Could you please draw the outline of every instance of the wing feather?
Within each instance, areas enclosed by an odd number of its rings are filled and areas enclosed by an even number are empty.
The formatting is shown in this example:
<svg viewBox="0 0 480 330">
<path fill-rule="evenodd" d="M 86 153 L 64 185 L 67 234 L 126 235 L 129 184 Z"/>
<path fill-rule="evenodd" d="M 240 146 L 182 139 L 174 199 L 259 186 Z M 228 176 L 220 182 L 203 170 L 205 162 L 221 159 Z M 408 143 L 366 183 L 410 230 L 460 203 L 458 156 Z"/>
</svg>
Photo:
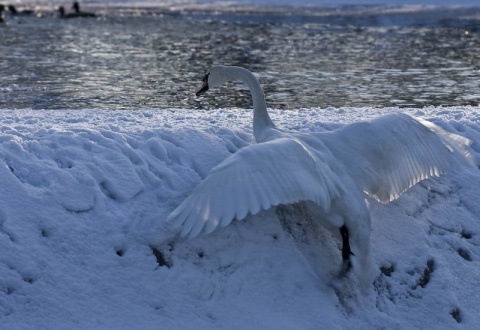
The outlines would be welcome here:
<svg viewBox="0 0 480 330">
<path fill-rule="evenodd" d="M 181 236 L 194 237 L 202 231 L 211 232 L 219 226 L 226 226 L 234 219 L 242 219 L 248 214 L 253 214 L 276 205 L 293 203 L 303 200 L 309 200 L 316 203 L 325 210 L 329 207 L 331 200 L 339 196 L 340 192 L 338 178 L 329 167 L 298 140 L 291 138 L 282 138 L 275 140 L 242 148 L 219 164 L 168 217 L 167 221 L 172 223 L 176 227 L 182 227 Z"/>
<path fill-rule="evenodd" d="M 439 176 L 455 166 L 461 164 L 469 164 L 473 162 L 470 148 L 471 140 L 446 131 L 430 122 L 401 113 L 395 113 L 367 122 L 351 124 L 339 129 L 322 139 L 339 161 L 343 162 L 351 176 L 356 182 L 360 189 L 373 196 L 382 202 L 388 202 L 397 198 L 407 189 L 420 181 L 432 176 Z"/>
</svg>

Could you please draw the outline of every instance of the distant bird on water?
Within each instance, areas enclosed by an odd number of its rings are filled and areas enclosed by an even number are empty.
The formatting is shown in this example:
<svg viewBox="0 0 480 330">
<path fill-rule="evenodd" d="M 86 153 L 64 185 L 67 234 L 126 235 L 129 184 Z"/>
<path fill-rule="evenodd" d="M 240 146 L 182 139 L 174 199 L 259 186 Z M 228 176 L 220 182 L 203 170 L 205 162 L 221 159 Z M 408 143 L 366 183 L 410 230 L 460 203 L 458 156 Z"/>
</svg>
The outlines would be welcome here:
<svg viewBox="0 0 480 330">
<path fill-rule="evenodd" d="M 0 4 L 0 24 L 3 23 L 4 23 L 3 14 L 3 10 L 4 12 L 5 8 L 3 4 Z"/>
<path fill-rule="evenodd" d="M 93 17 L 98 16 L 94 13 L 88 12 L 84 12 L 80 10 L 80 6 L 78 2 L 76 1 L 72 4 L 72 9 L 75 11 L 72 13 L 67 13 L 65 12 L 65 8 L 62 6 L 59 7 L 60 18 L 68 19 L 69 18 L 91 17 Z"/>
<path fill-rule="evenodd" d="M 80 10 L 80 6 L 78 2 L 76 0 L 73 4 L 72 9 L 74 9 L 75 14 L 79 15 L 79 17 L 96 17 L 96 14 L 94 13 L 88 12 L 84 12 Z"/>
<path fill-rule="evenodd" d="M 8 8 L 11 14 L 15 16 L 28 16 L 34 14 L 34 11 L 32 10 L 27 9 L 25 10 L 17 10 L 17 8 L 13 5 L 8 5 Z"/>
</svg>

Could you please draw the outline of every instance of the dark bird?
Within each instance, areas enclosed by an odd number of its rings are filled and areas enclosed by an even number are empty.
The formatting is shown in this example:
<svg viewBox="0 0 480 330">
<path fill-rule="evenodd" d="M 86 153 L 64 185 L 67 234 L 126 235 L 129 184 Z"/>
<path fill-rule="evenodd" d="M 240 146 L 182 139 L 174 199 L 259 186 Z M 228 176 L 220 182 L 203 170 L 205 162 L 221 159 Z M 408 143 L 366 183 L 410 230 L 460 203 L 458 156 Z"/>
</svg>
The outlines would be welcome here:
<svg viewBox="0 0 480 330">
<path fill-rule="evenodd" d="M 89 12 L 84 12 L 80 10 L 80 8 L 79 3 L 75 1 L 72 6 L 72 9 L 75 11 L 72 13 L 67 13 L 65 12 L 65 8 L 62 6 L 59 7 L 60 18 L 64 18 L 65 19 L 70 18 L 89 17 L 96 17 L 96 14 Z"/>
<path fill-rule="evenodd" d="M 15 16 L 24 16 L 33 15 L 34 13 L 34 11 L 32 10 L 17 10 L 17 8 L 13 5 L 8 5 L 8 8 L 11 14 Z"/>
<path fill-rule="evenodd" d="M 4 9 L 5 11 L 5 9 L 4 5 L 0 4 L 0 23 L 4 23 L 3 14 L 2 16 Z"/>
<path fill-rule="evenodd" d="M 96 14 L 94 13 L 88 12 L 84 12 L 80 10 L 79 2 L 75 1 L 72 6 L 72 8 L 76 14 L 80 17 L 96 17 Z"/>
</svg>

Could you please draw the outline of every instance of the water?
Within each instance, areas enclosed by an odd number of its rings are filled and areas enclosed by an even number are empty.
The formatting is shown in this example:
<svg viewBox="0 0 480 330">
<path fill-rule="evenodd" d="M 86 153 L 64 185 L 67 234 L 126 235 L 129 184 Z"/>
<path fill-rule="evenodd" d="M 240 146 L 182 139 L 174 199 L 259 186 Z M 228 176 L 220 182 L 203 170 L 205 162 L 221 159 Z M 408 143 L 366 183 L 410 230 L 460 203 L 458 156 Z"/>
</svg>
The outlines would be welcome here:
<svg viewBox="0 0 480 330">
<path fill-rule="evenodd" d="M 235 83 L 227 85 L 232 89 L 211 91 L 209 97 L 195 98 L 194 93 L 207 69 L 214 64 L 242 65 L 256 72 L 265 91 L 269 107 L 284 109 L 336 106 L 411 107 L 465 105 L 478 105 L 480 100 L 480 19 L 480 9 L 444 9 L 391 12 L 368 7 L 360 8 L 296 9 L 288 8 L 278 9 L 223 11 L 217 13 L 190 11 L 179 13 L 166 13 L 150 9 L 138 10 L 112 9 L 99 19 L 83 19 L 61 20 L 49 13 L 42 18 L 7 18 L 8 24 L 0 27 L 0 108 L 69 109 L 99 108 L 104 109 L 172 108 L 251 107 L 248 93 Z"/>
</svg>

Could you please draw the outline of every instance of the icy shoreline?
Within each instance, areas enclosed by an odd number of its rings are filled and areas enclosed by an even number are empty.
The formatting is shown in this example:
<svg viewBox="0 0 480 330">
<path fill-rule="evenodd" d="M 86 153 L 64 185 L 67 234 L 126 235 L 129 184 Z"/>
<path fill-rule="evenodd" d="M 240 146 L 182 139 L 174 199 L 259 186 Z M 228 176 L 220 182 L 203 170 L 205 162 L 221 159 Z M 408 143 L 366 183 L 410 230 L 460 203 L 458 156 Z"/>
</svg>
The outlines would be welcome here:
<svg viewBox="0 0 480 330">
<path fill-rule="evenodd" d="M 480 239 L 480 173 L 477 168 L 462 168 L 441 178 L 420 183 L 392 204 L 382 205 L 370 200 L 373 224 L 372 251 L 379 274 L 369 294 L 362 294 L 353 276 L 338 282 L 332 278 L 339 265 L 330 260 L 340 260 L 337 241 L 325 230 L 301 239 L 283 229 L 274 210 L 264 212 L 192 241 L 174 239 L 163 219 L 217 163 L 240 148 L 252 143 L 251 110 L 225 109 L 202 111 L 182 109 L 129 111 L 72 110 L 67 111 L 0 110 L 0 191 L 0 323 L 7 329 L 199 329 L 277 329 L 360 328 L 439 329 L 474 328 L 478 324 Z M 400 109 L 342 108 L 286 110 L 271 110 L 272 119 L 280 128 L 299 131 L 331 130 L 351 122 L 366 119 Z M 471 139 L 476 161 L 480 164 L 480 107 L 431 108 L 400 110 L 430 120 L 446 129 Z M 302 221 L 294 211 L 290 219 Z M 161 252 L 168 266 L 162 260 L 154 250 Z"/>
</svg>

